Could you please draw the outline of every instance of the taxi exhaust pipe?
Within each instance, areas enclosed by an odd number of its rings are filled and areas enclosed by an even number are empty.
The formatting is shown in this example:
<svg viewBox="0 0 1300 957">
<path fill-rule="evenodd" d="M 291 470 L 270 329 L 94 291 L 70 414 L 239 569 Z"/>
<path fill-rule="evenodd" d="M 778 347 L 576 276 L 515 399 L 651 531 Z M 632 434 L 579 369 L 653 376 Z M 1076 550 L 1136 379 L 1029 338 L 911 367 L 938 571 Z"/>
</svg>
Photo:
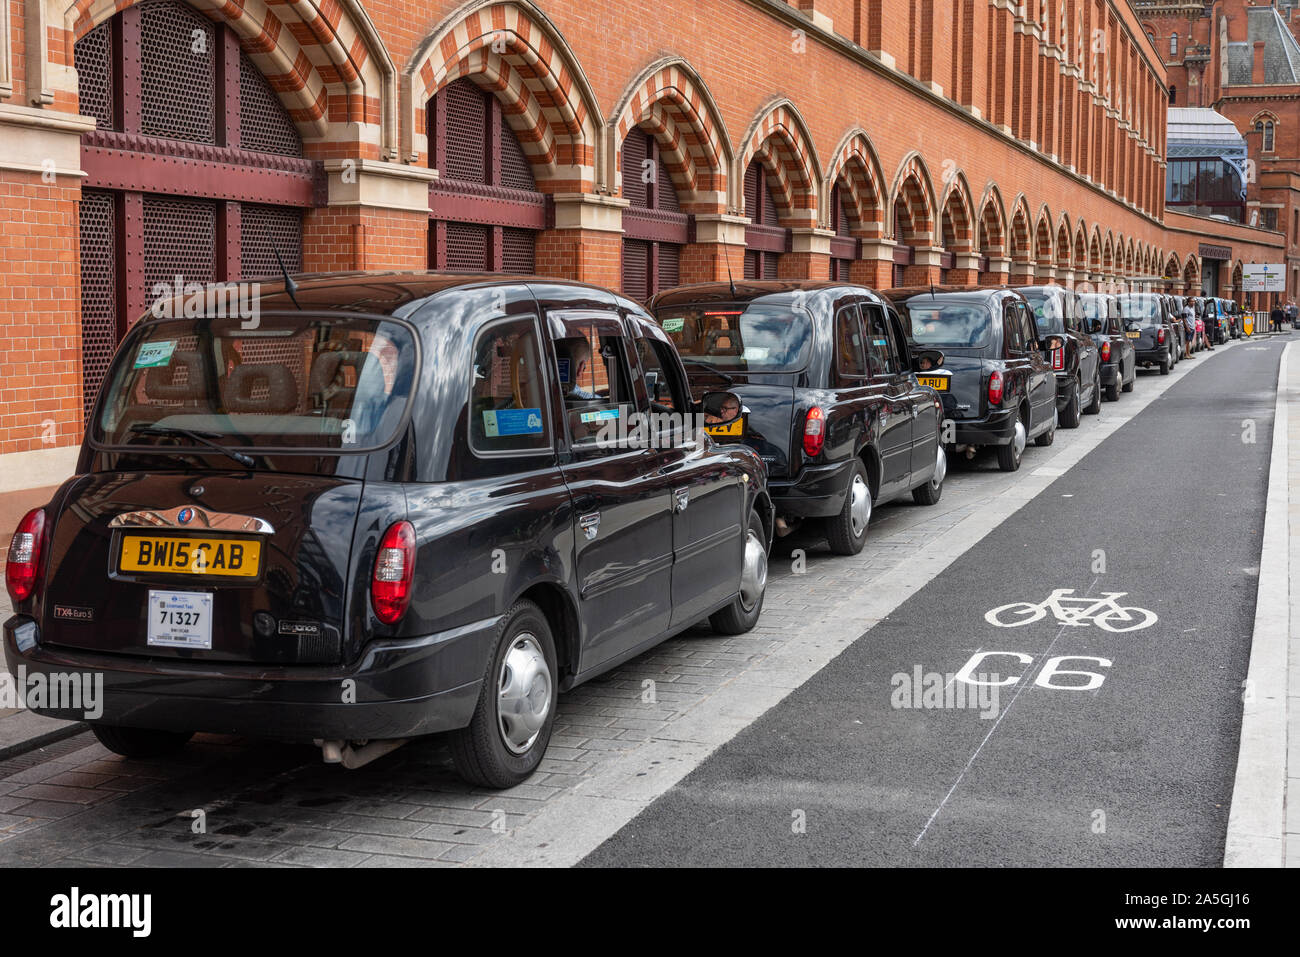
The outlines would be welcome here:
<svg viewBox="0 0 1300 957">
<path fill-rule="evenodd" d="M 323 761 L 327 764 L 340 764 L 345 768 L 351 770 L 359 768 L 399 748 L 411 739 L 405 738 L 368 741 L 316 740 L 315 744 L 321 748 Z"/>
</svg>

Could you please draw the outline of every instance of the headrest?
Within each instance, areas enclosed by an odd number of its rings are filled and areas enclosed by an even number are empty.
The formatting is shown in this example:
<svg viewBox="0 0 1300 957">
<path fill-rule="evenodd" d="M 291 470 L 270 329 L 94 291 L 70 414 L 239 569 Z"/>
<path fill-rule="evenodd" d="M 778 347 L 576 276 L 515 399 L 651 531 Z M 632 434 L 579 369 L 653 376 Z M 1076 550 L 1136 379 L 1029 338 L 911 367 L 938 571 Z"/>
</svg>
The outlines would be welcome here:
<svg viewBox="0 0 1300 957">
<path fill-rule="evenodd" d="M 278 414 L 290 412 L 298 405 L 299 397 L 295 380 L 291 372 L 282 365 L 268 364 L 243 364 L 234 369 L 225 385 L 225 406 L 230 413 L 255 413 Z M 254 398 L 253 393 L 259 387 L 265 388 L 267 395 L 262 398 Z"/>
<path fill-rule="evenodd" d="M 201 399 L 206 395 L 200 356 L 196 351 L 174 352 L 167 366 L 147 369 L 145 380 L 145 393 L 148 398 L 165 401 L 179 401 Z"/>
</svg>

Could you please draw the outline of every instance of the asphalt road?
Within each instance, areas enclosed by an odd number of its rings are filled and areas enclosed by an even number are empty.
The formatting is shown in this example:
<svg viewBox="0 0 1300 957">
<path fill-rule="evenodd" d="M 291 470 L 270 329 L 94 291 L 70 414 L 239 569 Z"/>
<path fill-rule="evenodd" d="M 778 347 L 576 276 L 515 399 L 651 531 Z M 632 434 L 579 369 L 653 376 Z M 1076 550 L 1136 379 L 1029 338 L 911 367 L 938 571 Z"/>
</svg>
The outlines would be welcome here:
<svg viewBox="0 0 1300 957">
<path fill-rule="evenodd" d="M 1285 338 L 1191 359 L 1198 367 L 787 698 L 743 731 L 584 860 L 584 865 L 1052 865 L 1215 866 L 1221 864 L 1236 761 L 1242 689 L 1249 658 L 1278 362 Z M 1064 625 L 1049 608 L 1038 622 L 1003 628 L 986 621 L 986 612 L 1012 602 L 1042 603 L 1055 588 L 1095 598 L 1122 591 L 1116 605 L 1145 609 L 1157 617 L 1148 627 L 1112 633 L 1093 620 Z M 971 672 L 1015 681 L 998 688 L 997 708 L 926 707 L 925 684 L 973 688 L 956 675 L 980 652 L 1009 652 L 973 663 Z M 918 668 L 923 676 L 916 707 L 898 707 Z M 1098 677 L 1053 675 L 1053 671 L 1089 671 Z M 1133 611 L 1129 625 L 1149 619 Z"/>
</svg>

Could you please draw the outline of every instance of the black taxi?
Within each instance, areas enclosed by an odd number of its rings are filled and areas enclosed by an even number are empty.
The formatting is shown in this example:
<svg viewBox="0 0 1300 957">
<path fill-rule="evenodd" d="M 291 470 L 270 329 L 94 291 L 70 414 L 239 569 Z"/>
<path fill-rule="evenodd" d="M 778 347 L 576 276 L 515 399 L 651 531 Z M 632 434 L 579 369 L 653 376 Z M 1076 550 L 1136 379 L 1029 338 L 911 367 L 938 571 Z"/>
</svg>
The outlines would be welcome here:
<svg viewBox="0 0 1300 957">
<path fill-rule="evenodd" d="M 751 629 L 761 612 L 774 519 L 763 462 L 743 443 L 718 444 L 703 430 L 731 428 L 744 409 L 726 389 L 694 402 L 673 342 L 639 305 L 614 293 L 569 281 L 415 273 L 332 275 L 264 288 L 251 315 L 147 318 L 135 324 L 118 349 L 89 421 L 75 476 L 23 519 L 11 543 L 6 575 L 15 611 L 2 628 L 10 672 L 104 674 L 103 712 L 91 725 L 101 742 L 122 755 L 148 755 L 181 746 L 196 730 L 317 742 L 326 760 L 356 767 L 412 736 L 447 731 L 458 772 L 472 783 L 501 788 L 523 781 L 543 758 L 555 719 L 557 695 L 703 620 L 726 634 Z M 84 716 L 52 705 L 37 710 L 60 718 Z"/>
<path fill-rule="evenodd" d="M 910 493 L 919 504 L 938 502 L 946 472 L 946 458 L 940 438 L 941 404 L 935 391 L 917 381 L 923 366 L 938 368 L 944 359 L 940 352 L 912 353 L 891 304 L 866 287 L 825 281 L 747 281 L 686 285 L 656 295 L 648 305 L 681 354 L 696 394 L 728 390 L 741 397 L 747 410 L 746 440 L 768 464 L 771 494 L 778 514 L 778 534 L 805 520 L 823 521 L 829 546 L 837 554 L 856 554 L 864 547 L 873 505 Z"/>
</svg>

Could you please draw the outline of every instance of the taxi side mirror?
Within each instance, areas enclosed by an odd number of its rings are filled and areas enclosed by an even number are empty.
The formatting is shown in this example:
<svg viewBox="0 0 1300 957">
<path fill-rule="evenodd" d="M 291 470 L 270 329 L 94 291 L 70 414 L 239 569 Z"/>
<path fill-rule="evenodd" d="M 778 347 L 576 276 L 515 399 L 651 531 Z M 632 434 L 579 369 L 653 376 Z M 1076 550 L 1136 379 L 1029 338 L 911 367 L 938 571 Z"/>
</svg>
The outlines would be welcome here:
<svg viewBox="0 0 1300 957">
<path fill-rule="evenodd" d="M 1040 341 L 1040 347 L 1045 352 L 1051 352 L 1064 347 L 1064 339 L 1058 335 L 1051 335 Z"/>
</svg>

